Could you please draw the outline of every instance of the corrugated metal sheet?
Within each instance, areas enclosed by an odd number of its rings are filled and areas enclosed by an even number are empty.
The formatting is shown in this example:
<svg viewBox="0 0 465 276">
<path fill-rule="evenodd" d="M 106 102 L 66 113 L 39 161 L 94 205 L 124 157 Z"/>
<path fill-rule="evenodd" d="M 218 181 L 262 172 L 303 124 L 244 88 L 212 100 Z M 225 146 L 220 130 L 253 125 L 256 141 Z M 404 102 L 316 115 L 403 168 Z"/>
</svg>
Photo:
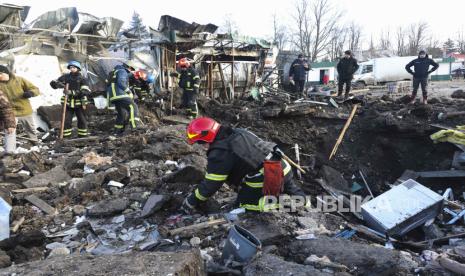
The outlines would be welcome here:
<svg viewBox="0 0 465 276">
<path fill-rule="evenodd" d="M 116 37 L 122 26 L 124 22 L 118 19 L 111 17 L 99 18 L 89 14 L 85 13 L 79 13 L 79 20 L 80 24 L 79 29 L 74 33 L 84 34 L 99 35 L 103 37 Z"/>
<path fill-rule="evenodd" d="M 25 9 L 21 6 L 3 4 L 1 5 L 0 6 L 0 24 L 2 24 L 19 28 L 21 25 L 23 20 L 25 20 L 21 17 L 27 15 L 27 11 L 29 10 L 29 7 L 25 7 L 27 8 L 26 14 L 21 12 Z"/>
<path fill-rule="evenodd" d="M 50 29 L 60 31 L 70 31 L 74 29 L 78 23 L 79 17 L 77 10 L 74 6 L 69 8 L 61 8 L 57 10 L 48 12 L 43 14 L 37 18 L 31 28 Z"/>
<path fill-rule="evenodd" d="M 213 33 L 218 29 L 218 26 L 211 24 L 202 25 L 194 22 L 190 23 L 168 15 L 162 15 L 159 22 L 158 30 L 163 32 L 167 31 L 171 31 L 173 30 L 178 31 L 189 34 L 204 32 Z"/>
</svg>

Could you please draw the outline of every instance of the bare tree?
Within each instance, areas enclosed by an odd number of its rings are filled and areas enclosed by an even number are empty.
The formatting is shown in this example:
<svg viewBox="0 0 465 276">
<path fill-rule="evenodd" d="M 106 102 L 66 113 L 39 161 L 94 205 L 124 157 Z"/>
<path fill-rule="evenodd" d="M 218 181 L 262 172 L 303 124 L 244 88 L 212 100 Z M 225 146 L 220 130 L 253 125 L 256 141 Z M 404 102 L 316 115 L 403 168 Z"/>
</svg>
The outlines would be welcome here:
<svg viewBox="0 0 465 276">
<path fill-rule="evenodd" d="M 311 56 L 311 61 L 314 62 L 319 57 L 326 47 L 328 45 L 331 34 L 337 23 L 341 17 L 342 13 L 334 8 L 329 2 L 329 0 L 314 0 L 312 7 L 312 12 L 313 18 L 315 25 L 315 35 L 313 39 L 312 51 Z"/>
<path fill-rule="evenodd" d="M 347 38 L 347 29 L 342 27 L 337 27 L 335 28 L 334 28 L 330 38 L 328 47 L 327 48 L 327 53 L 330 60 L 333 61 L 342 56 L 346 42 Z"/>
<path fill-rule="evenodd" d="M 223 33 L 232 34 L 239 33 L 239 28 L 235 20 L 233 19 L 232 14 L 229 13 L 225 15 L 223 23 L 220 27 L 219 31 Z"/>
<path fill-rule="evenodd" d="M 311 19 L 309 15 L 309 5 L 307 0 L 301 0 L 295 3 L 295 13 L 293 17 L 297 26 L 295 35 L 294 36 L 293 43 L 301 53 L 302 53 L 306 56 L 310 56 L 311 54 L 310 42 L 311 42 L 313 30 L 314 28 Z"/>
<path fill-rule="evenodd" d="M 396 51 L 398 56 L 403 56 L 407 55 L 408 51 L 406 43 L 406 37 L 404 29 L 403 30 L 402 26 L 400 26 L 397 28 L 396 35 Z"/>
<path fill-rule="evenodd" d="M 333 31 L 337 23 L 341 17 L 341 12 L 331 5 L 330 0 L 313 0 L 311 3 L 310 0 L 298 0 L 294 16 L 293 16 L 296 22 L 297 30 L 294 41 L 296 45 L 305 55 L 309 56 L 312 62 L 316 61 L 323 54 L 330 42 Z"/>
<path fill-rule="evenodd" d="M 375 58 L 376 52 L 376 48 L 373 40 L 373 36 L 370 37 L 369 53 L 369 54 L 371 58 Z"/>
<path fill-rule="evenodd" d="M 288 42 L 288 33 L 285 26 L 279 24 L 276 13 L 273 16 L 273 42 L 279 50 L 280 51 L 284 49 Z"/>
<path fill-rule="evenodd" d="M 427 35 L 428 25 L 426 22 L 420 22 L 415 24 L 415 23 L 410 25 L 408 29 L 408 49 L 409 55 L 416 55 L 421 47 L 425 47 L 428 37 Z"/>
<path fill-rule="evenodd" d="M 379 49 L 382 50 L 392 50 L 392 44 L 390 35 L 390 31 L 388 28 L 386 31 L 382 30 L 380 36 Z"/>
<path fill-rule="evenodd" d="M 349 24 L 348 31 L 348 46 L 350 50 L 355 51 L 359 50 L 361 45 L 362 27 L 354 22 L 352 22 Z"/>
</svg>

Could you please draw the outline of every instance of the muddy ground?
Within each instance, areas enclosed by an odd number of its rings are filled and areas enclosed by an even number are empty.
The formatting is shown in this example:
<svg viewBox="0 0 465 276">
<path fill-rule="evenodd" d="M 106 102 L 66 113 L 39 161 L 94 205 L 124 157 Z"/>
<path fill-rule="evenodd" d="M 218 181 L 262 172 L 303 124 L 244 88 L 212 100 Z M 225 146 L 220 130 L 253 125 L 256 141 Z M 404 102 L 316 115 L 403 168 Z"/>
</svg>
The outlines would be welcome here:
<svg viewBox="0 0 465 276">
<path fill-rule="evenodd" d="M 10 219 L 12 224 L 24 217 L 24 221 L 10 239 L 0 242 L 0 267 L 16 264 L 6 270 L 0 270 L 0 275 L 21 274 L 50 265 L 57 268 L 51 272 L 60 275 L 78 271 L 85 275 L 91 274 L 91 268 L 95 266 L 95 274 L 115 273 L 110 266 L 100 266 L 99 257 L 86 259 L 86 255 L 111 255 L 112 261 L 128 258 L 127 252 L 155 255 L 160 252 L 199 252 L 210 275 L 281 275 L 285 272 L 295 275 L 407 275 L 416 273 L 451 272 L 422 259 L 423 249 L 397 245 L 395 250 L 385 249 L 385 240 L 373 237 L 359 231 L 349 239 L 333 238 L 339 231 L 364 223 L 351 214 L 298 212 L 294 213 L 250 214 L 240 215 L 237 222 L 256 235 L 264 243 L 261 252 L 248 264 L 231 264 L 227 268 L 220 265 L 221 250 L 228 232 L 227 224 L 170 235 L 170 230 L 221 218 L 220 214 L 231 210 L 236 190 L 225 185 L 198 214 L 191 216 L 182 215 L 178 209 L 183 199 L 203 177 L 206 165 L 205 149 L 199 145 L 189 146 L 185 139 L 185 118 L 170 116 L 171 110 L 151 104 L 140 106 L 146 128 L 120 137 L 111 136 L 112 111 L 90 110 L 93 139 L 55 142 L 52 132 L 38 151 L 2 158 L 0 195 L 13 206 Z M 454 153 L 460 149 L 449 143 L 433 143 L 428 135 L 440 130 L 433 123 L 452 127 L 463 124 L 463 116 L 439 120 L 438 114 L 465 111 L 465 100 L 443 96 L 430 99 L 431 105 L 408 105 L 402 96 L 373 95 L 369 92 L 357 97 L 357 101 L 340 104 L 339 108 L 309 104 L 277 103 L 271 100 L 260 105 L 244 98 L 228 105 L 205 99 L 199 99 L 202 114 L 213 117 L 223 124 L 250 129 L 260 137 L 276 142 L 287 155 L 295 159 L 293 146 L 297 143 L 301 148 L 301 165 L 308 170 L 299 183 L 310 196 L 326 194 L 327 190 L 318 179 L 324 179 L 332 187 L 349 192 L 353 182 L 362 183 L 358 173 L 361 169 L 375 196 L 385 191 L 407 170 L 418 171 L 450 170 Z M 435 180 L 426 184 L 439 193 L 452 186 L 457 200 L 463 201 L 462 178 L 447 182 Z M 328 159 L 335 142 L 355 103 L 360 106 L 334 158 Z M 171 273 L 169 269 L 146 267 L 143 271 L 124 266 L 117 269 L 119 273 L 130 275 Z M 27 198 L 32 194 L 57 210 L 54 214 L 46 213 Z M 463 220 L 452 227 L 437 226 L 445 235 L 464 233 Z M 198 269 L 198 258 L 187 258 L 188 275 L 201 275 L 203 267 Z M 421 229 L 406 237 L 404 241 L 421 241 L 427 238 Z M 432 246 L 433 251 L 443 254 L 452 248 L 440 244 Z M 316 238 L 309 240 L 295 240 L 301 233 L 312 233 Z M 32 187 L 45 189 L 23 192 L 16 191 Z M 56 265 L 57 258 L 63 258 L 67 265 Z M 362 189 L 356 194 L 367 195 L 367 189 Z M 173 114 L 182 116 L 182 111 L 174 110 Z M 108 185 L 114 182 L 121 183 L 120 187 Z M 462 261 L 459 253 L 452 258 Z M 455 250 L 463 245 L 457 240 Z M 46 175 L 53 168 L 54 176 Z"/>
</svg>

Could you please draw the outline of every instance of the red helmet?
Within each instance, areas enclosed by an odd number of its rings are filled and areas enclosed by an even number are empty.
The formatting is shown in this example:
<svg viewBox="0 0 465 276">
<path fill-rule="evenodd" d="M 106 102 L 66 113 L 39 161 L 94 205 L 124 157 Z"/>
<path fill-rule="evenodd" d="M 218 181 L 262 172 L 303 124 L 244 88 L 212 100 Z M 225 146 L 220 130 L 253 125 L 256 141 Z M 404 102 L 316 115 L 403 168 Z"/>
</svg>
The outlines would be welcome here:
<svg viewBox="0 0 465 276">
<path fill-rule="evenodd" d="M 179 63 L 179 67 L 184 68 L 186 68 L 190 67 L 190 64 L 188 60 L 186 59 L 188 58 L 181 58 L 178 63 Z"/>
<path fill-rule="evenodd" d="M 218 132 L 221 125 L 213 119 L 206 117 L 201 117 L 203 118 L 198 118 L 191 121 L 187 128 L 188 144 L 194 144 L 195 142 L 202 141 L 208 143 L 212 143 L 214 140 Z"/>
<path fill-rule="evenodd" d="M 135 78 L 138 79 L 146 80 L 147 78 L 147 72 L 144 70 L 137 70 L 134 74 Z"/>
</svg>

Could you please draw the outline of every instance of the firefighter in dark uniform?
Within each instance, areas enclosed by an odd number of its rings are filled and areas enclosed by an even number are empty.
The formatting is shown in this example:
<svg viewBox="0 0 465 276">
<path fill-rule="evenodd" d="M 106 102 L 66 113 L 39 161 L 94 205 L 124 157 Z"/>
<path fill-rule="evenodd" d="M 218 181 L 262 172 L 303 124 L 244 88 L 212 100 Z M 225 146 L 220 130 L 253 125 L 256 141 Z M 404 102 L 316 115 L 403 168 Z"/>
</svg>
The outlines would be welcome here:
<svg viewBox="0 0 465 276">
<path fill-rule="evenodd" d="M 130 61 L 121 65 L 117 65 L 112 72 L 110 72 L 107 82 L 107 98 L 108 102 L 114 104 L 117 114 L 114 127 L 115 133 L 119 134 L 123 133 L 128 124 L 133 130 L 136 129 L 139 121 L 139 111 L 137 106 L 133 99 L 133 95 L 129 87 L 129 78 L 131 73 L 135 71 L 135 65 Z"/>
<path fill-rule="evenodd" d="M 193 68 L 191 66 L 189 62 L 186 58 L 181 58 L 179 62 L 180 73 L 173 73 L 172 76 L 178 77 L 179 81 L 179 87 L 183 88 L 182 103 L 182 107 L 186 109 L 188 117 L 196 118 L 198 114 L 198 109 L 196 100 L 198 92 L 200 85 L 200 77 L 197 71 Z"/>
<path fill-rule="evenodd" d="M 267 197 L 272 196 L 278 197 L 282 193 L 293 195 L 305 196 L 302 190 L 295 185 L 290 164 L 280 157 L 276 144 L 264 141 L 245 129 L 235 129 L 223 126 L 211 118 L 204 117 L 195 119 L 187 126 L 188 143 L 210 144 L 207 154 L 208 159 L 207 172 L 204 179 L 184 201 L 181 209 L 188 214 L 219 190 L 225 181 L 230 185 L 239 187 L 237 202 L 238 206 L 250 211 L 263 212 L 278 208 L 278 203 L 269 204 Z"/>
<path fill-rule="evenodd" d="M 131 90 L 136 94 L 139 101 L 140 102 L 144 102 L 149 96 L 150 98 L 150 83 L 152 83 L 154 79 L 153 75 L 149 75 L 147 71 L 143 70 L 137 70 L 135 73 L 130 76 L 130 80 L 129 81 Z"/>
<path fill-rule="evenodd" d="M 70 61 L 67 67 L 71 72 L 63 75 L 56 80 L 52 80 L 50 84 L 53 89 L 64 88 L 63 93 L 67 95 L 67 99 L 66 103 L 64 102 L 65 96 L 63 95 L 61 99 L 61 104 L 66 104 L 66 110 L 63 134 L 63 137 L 71 137 L 73 129 L 72 124 L 72 120 L 75 114 L 77 118 L 77 130 L 79 138 L 88 136 L 87 120 L 85 112 L 86 106 L 88 103 L 87 97 L 91 92 L 86 78 L 81 73 L 81 64 L 77 61 Z"/>
<path fill-rule="evenodd" d="M 294 84 L 295 92 L 295 93 L 300 94 L 304 93 L 305 84 L 307 77 L 307 73 L 310 69 L 310 68 L 306 59 L 305 61 L 303 54 L 299 54 L 297 59 L 295 59 L 291 65 L 289 72 L 289 76 L 290 82 Z"/>
</svg>

